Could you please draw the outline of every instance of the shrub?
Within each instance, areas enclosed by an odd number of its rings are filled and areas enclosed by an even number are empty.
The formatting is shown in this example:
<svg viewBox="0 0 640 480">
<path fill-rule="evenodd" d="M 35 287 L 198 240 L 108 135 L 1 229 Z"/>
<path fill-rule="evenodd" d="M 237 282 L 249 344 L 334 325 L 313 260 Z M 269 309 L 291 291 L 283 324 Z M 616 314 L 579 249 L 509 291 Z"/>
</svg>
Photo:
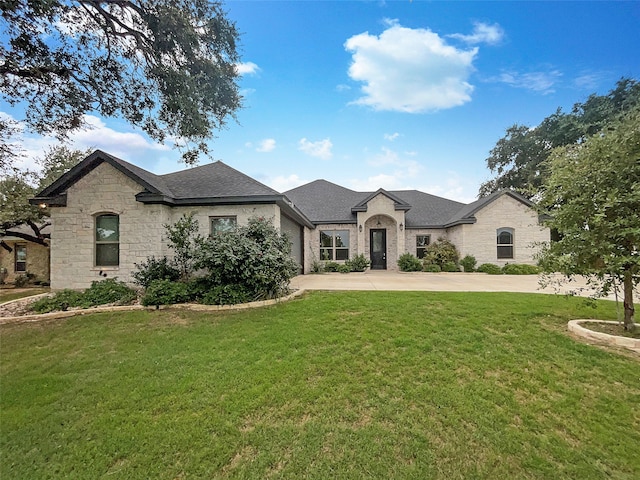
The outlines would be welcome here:
<svg viewBox="0 0 640 480">
<path fill-rule="evenodd" d="M 337 270 L 337 272 L 342 273 L 350 273 L 351 271 L 351 269 L 349 265 L 345 263 L 346 264 L 339 264 Z"/>
<path fill-rule="evenodd" d="M 460 270 L 459 266 L 456 263 L 452 262 L 445 262 L 443 266 L 442 267 L 442 271 L 445 272 L 459 272 Z"/>
<path fill-rule="evenodd" d="M 439 265 L 443 270 L 446 263 L 453 263 L 457 265 L 459 261 L 459 253 L 455 245 L 448 240 L 440 237 L 437 241 L 429 245 L 425 249 L 424 264 L 434 264 Z"/>
<path fill-rule="evenodd" d="M 423 266 L 421 260 L 412 254 L 407 252 L 401 255 L 398 260 L 398 266 L 402 272 L 407 272 L 419 271 L 423 270 Z"/>
<path fill-rule="evenodd" d="M 16 288 L 21 288 L 25 286 L 29 283 L 29 279 L 27 275 L 19 275 L 15 277 L 14 284 Z"/>
<path fill-rule="evenodd" d="M 311 273 L 322 273 L 324 270 L 324 264 L 316 259 L 314 259 L 311 266 Z"/>
<path fill-rule="evenodd" d="M 423 271 L 428 272 L 434 273 L 438 273 L 442 271 L 441 267 L 439 265 L 435 264 L 424 264 L 423 269 Z"/>
<path fill-rule="evenodd" d="M 498 265 L 490 263 L 485 263 L 480 265 L 477 269 L 478 272 L 495 275 L 496 274 L 502 274 L 502 269 Z"/>
<path fill-rule="evenodd" d="M 37 313 L 48 313 L 54 311 L 65 311 L 69 308 L 79 306 L 82 297 L 82 293 L 78 291 L 67 289 L 55 293 L 52 297 L 45 297 L 36 301 L 31 305 L 31 309 Z"/>
<path fill-rule="evenodd" d="M 88 307 L 113 303 L 120 304 L 127 304 L 136 299 L 137 293 L 123 282 L 119 281 L 115 278 L 111 278 L 100 281 L 94 281 L 89 288 L 84 291 L 79 306 Z"/>
<path fill-rule="evenodd" d="M 357 272 L 363 272 L 370 266 L 370 262 L 363 254 L 359 254 L 354 256 L 351 260 L 348 260 L 344 263 L 350 267 L 350 271 Z"/>
<path fill-rule="evenodd" d="M 336 262 L 330 261 L 326 261 L 323 266 L 325 272 L 337 272 L 340 266 L 341 265 Z"/>
<path fill-rule="evenodd" d="M 192 295 L 189 289 L 189 285 L 182 282 L 175 282 L 166 280 L 154 280 L 146 290 L 141 300 L 142 304 L 146 306 L 153 305 L 166 305 L 189 302 L 192 298 Z"/>
<path fill-rule="evenodd" d="M 202 271 L 212 286 L 231 285 L 240 285 L 252 299 L 269 298 L 280 296 L 287 292 L 290 279 L 298 273 L 300 267 L 291 257 L 291 242 L 286 234 L 282 234 L 275 228 L 270 220 L 252 217 L 246 226 L 239 226 L 232 230 L 216 234 L 200 241 L 195 256 L 194 268 Z"/>
<path fill-rule="evenodd" d="M 165 256 L 161 258 L 156 258 L 152 256 L 146 259 L 146 261 L 139 264 L 134 264 L 137 270 L 131 274 L 136 284 L 141 286 L 146 289 L 154 280 L 166 280 L 175 281 L 179 280 L 181 275 L 180 270 L 176 267 L 175 262 L 171 261 Z"/>
<path fill-rule="evenodd" d="M 215 287 L 201 298 L 201 303 L 209 305 L 230 305 L 250 302 L 251 300 L 249 293 L 242 285 L 232 284 L 220 285 Z"/>
<path fill-rule="evenodd" d="M 477 262 L 476 258 L 472 255 L 466 255 L 465 257 L 460 260 L 460 265 L 461 264 L 464 270 L 464 272 L 474 272 Z"/>
<path fill-rule="evenodd" d="M 191 276 L 195 269 L 196 253 L 200 244 L 204 241 L 204 237 L 198 234 L 199 226 L 199 222 L 193 218 L 193 212 L 187 215 L 183 215 L 174 225 L 164 224 L 169 242 L 168 246 L 175 252 L 174 262 L 177 267 L 183 280 L 188 280 Z"/>
<path fill-rule="evenodd" d="M 517 275 L 531 275 L 540 273 L 541 269 L 535 265 L 521 264 L 505 264 L 502 268 L 502 273 L 506 274 Z"/>
</svg>

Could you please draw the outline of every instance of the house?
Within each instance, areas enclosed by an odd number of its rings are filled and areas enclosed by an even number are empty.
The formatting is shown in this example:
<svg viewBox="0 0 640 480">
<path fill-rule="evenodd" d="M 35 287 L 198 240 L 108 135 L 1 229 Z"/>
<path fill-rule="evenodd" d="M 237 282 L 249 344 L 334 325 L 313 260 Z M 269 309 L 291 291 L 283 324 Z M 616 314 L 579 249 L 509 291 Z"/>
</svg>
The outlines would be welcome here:
<svg viewBox="0 0 640 480">
<path fill-rule="evenodd" d="M 46 224 L 37 225 L 38 237 L 31 226 L 24 224 L 8 229 L 4 234 L 0 235 L 0 284 L 14 283 L 19 276 L 28 276 L 34 281 L 49 282 L 49 241 L 50 225 Z"/>
<path fill-rule="evenodd" d="M 94 280 L 108 276 L 130 281 L 136 265 L 150 256 L 170 256 L 164 225 L 173 223 L 187 213 L 192 213 L 199 223 L 202 234 L 213 234 L 234 224 L 244 224 L 252 216 L 271 218 L 275 226 L 292 238 L 292 254 L 304 273 L 310 272 L 313 260 L 331 259 L 340 262 L 361 253 L 372 259 L 372 268 L 396 270 L 398 256 L 406 251 L 421 256 L 429 242 L 443 236 L 455 243 L 463 255 L 474 254 L 479 262 L 507 263 L 532 263 L 535 248 L 531 243 L 549 240 L 549 231 L 538 223 L 538 215 L 527 200 L 512 192 L 500 192 L 468 205 L 417 191 L 396 191 L 356 192 L 323 180 L 315 181 L 284 193 L 280 193 L 219 161 L 165 175 L 156 175 L 99 150 L 89 156 L 32 199 L 31 203 L 49 205 L 51 213 L 51 288 L 85 288 Z"/>
</svg>

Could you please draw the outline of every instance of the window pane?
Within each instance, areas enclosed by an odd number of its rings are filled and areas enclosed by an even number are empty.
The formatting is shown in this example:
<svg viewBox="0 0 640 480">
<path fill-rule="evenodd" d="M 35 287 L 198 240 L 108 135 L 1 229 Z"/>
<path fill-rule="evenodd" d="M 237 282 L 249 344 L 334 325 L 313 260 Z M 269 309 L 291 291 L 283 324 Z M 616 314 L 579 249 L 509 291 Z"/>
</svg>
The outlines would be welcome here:
<svg viewBox="0 0 640 480">
<path fill-rule="evenodd" d="M 425 247 L 429 245 L 430 243 L 430 235 L 417 235 L 416 238 L 416 246 L 419 247 Z"/>
<path fill-rule="evenodd" d="M 336 260 L 348 260 L 349 258 L 349 250 L 347 249 L 336 249 Z"/>
<path fill-rule="evenodd" d="M 513 246 L 500 246 L 500 244 L 497 248 L 497 258 L 500 259 L 512 259 L 513 257 Z"/>
<path fill-rule="evenodd" d="M 108 243 L 106 244 L 96 244 L 96 266 L 119 266 L 119 244 L 115 243 Z"/>
<path fill-rule="evenodd" d="M 217 217 L 211 219 L 211 233 L 216 234 L 226 232 L 231 230 L 235 228 L 237 221 L 236 217 L 229 216 L 231 217 Z"/>
<path fill-rule="evenodd" d="M 325 232 L 321 231 L 320 234 L 320 246 L 323 247 L 332 247 L 333 245 L 333 232 Z"/>
<path fill-rule="evenodd" d="M 349 232 L 350 231 L 346 230 L 335 231 L 335 246 L 338 247 L 344 247 L 348 248 L 349 246 Z"/>
<path fill-rule="evenodd" d="M 119 241 L 119 217 L 116 215 L 101 215 L 96 218 L 96 241 L 111 241 L 115 242 Z"/>
<path fill-rule="evenodd" d="M 420 247 L 416 249 L 416 254 L 417 258 L 422 259 L 424 258 L 425 254 L 425 249 L 424 247 Z"/>
<path fill-rule="evenodd" d="M 507 231 L 503 231 L 498 234 L 497 241 L 498 244 L 503 244 L 510 245 L 513 243 L 512 240 L 512 234 Z"/>
<path fill-rule="evenodd" d="M 333 249 L 329 248 L 321 248 L 320 252 L 321 260 L 325 261 L 328 260 L 333 260 Z"/>
<path fill-rule="evenodd" d="M 26 262 L 27 252 L 26 246 L 22 245 L 15 246 L 16 262 Z"/>
</svg>

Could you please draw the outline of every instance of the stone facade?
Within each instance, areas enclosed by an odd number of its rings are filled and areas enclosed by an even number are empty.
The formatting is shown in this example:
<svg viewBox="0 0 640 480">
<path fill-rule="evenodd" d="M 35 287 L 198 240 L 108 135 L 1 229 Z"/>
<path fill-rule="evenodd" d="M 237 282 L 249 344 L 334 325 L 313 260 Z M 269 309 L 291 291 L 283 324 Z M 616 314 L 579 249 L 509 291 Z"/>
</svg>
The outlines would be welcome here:
<svg viewBox="0 0 640 480">
<path fill-rule="evenodd" d="M 16 278 L 21 275 L 28 273 L 35 276 L 34 281 L 50 282 L 50 275 L 49 248 L 45 246 L 35 243 L 21 240 L 17 241 L 5 240 L 5 243 L 12 249 L 12 253 L 0 247 L 0 280 L 5 283 L 14 283 Z M 16 246 L 24 246 L 26 249 L 26 272 L 16 271 L 16 257 L 15 259 Z"/>
<path fill-rule="evenodd" d="M 196 207 L 173 207 L 157 204 L 145 204 L 137 201 L 135 195 L 144 189 L 133 180 L 105 162 L 100 164 L 68 188 L 66 207 L 51 208 L 52 233 L 51 264 L 51 285 L 53 289 L 71 288 L 80 289 L 88 287 L 93 281 L 113 276 L 130 284 L 136 263 L 144 261 L 148 256 L 173 256 L 168 246 L 164 225 L 175 223 L 184 214 L 193 213 L 200 226 L 200 233 L 207 236 L 210 232 L 210 216 L 236 216 L 238 224 L 243 224 L 254 215 L 272 219 L 276 228 L 280 226 L 280 208 L 273 204 L 243 205 L 223 205 Z M 119 216 L 119 266 L 95 266 L 95 218 L 101 214 L 115 214 Z"/>
</svg>

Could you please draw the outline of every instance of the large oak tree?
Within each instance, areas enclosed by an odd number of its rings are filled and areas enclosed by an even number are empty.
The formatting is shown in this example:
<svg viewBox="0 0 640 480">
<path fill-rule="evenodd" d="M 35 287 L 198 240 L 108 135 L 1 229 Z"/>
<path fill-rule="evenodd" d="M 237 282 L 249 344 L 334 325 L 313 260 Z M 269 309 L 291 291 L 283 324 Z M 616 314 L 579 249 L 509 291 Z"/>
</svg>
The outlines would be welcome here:
<svg viewBox="0 0 640 480">
<path fill-rule="evenodd" d="M 234 23 L 227 18 L 221 2 L 205 0 L 17 0 L 0 2 L 0 95 L 11 104 L 24 104 L 26 113 L 24 122 L 34 132 L 65 137 L 72 131 L 82 127 L 84 114 L 94 112 L 104 117 L 121 116 L 159 142 L 170 138 L 184 147 L 183 159 L 189 164 L 197 161 L 198 153 L 207 152 L 206 141 L 232 117 L 241 104 L 237 78 L 237 44 L 239 35 Z M 15 151 L 4 141 L 0 146 L 1 162 L 7 167 Z M 9 126 L 6 119 L 0 119 L 0 142 Z"/>
</svg>

